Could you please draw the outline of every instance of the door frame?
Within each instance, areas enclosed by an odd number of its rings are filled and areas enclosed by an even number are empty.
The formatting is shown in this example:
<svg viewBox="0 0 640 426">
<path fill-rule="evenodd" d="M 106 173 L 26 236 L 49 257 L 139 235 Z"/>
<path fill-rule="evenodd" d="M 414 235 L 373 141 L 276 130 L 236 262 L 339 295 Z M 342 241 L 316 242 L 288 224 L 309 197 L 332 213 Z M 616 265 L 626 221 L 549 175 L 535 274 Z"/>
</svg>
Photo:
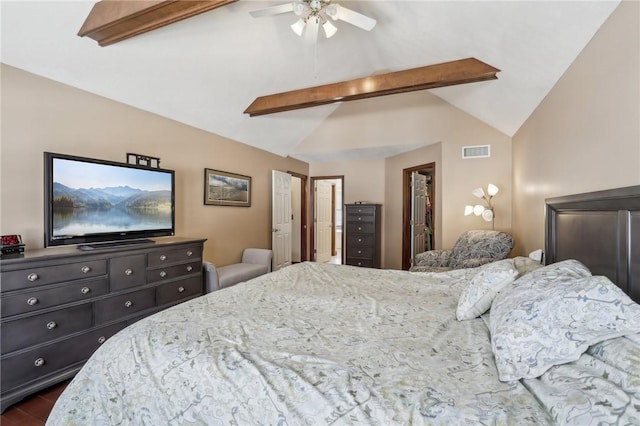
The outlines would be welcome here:
<svg viewBox="0 0 640 426">
<path fill-rule="evenodd" d="M 310 231 L 309 235 L 310 239 L 310 261 L 316 261 L 315 250 L 315 222 L 314 218 L 315 212 L 315 182 L 319 180 L 342 180 L 341 198 L 344 205 L 344 175 L 335 175 L 333 176 L 313 176 L 310 178 L 309 191 L 310 195 L 309 200 L 309 212 L 311 217 L 310 224 Z M 344 237 L 344 227 L 343 225 L 342 242 L 341 263 L 344 264 L 345 260 Z M 335 233 L 335 220 L 334 222 L 334 235 Z M 334 206 L 333 212 L 335 212 L 335 208 Z M 344 213 L 343 215 L 343 223 L 344 221 Z"/>
<path fill-rule="evenodd" d="M 435 241 L 435 221 L 436 210 L 434 207 L 436 204 L 436 163 L 434 162 L 403 169 L 403 173 L 402 192 L 403 196 L 402 209 L 403 213 L 402 232 L 402 269 L 407 271 L 410 267 L 411 255 L 411 228 L 410 224 L 411 218 L 411 173 L 427 169 L 432 170 L 432 175 L 431 184 L 433 189 L 430 191 L 432 210 L 432 222 L 434 225 L 432 230 L 432 240 Z"/>
<path fill-rule="evenodd" d="M 308 255 L 307 246 L 308 236 L 307 232 L 308 228 L 308 214 L 307 210 L 308 200 L 308 195 L 307 184 L 308 176 L 298 173 L 291 171 L 286 172 L 293 176 L 301 179 L 301 192 L 300 196 L 301 204 L 301 221 L 300 225 L 301 239 L 301 246 L 300 251 L 301 257 L 301 261 L 309 260 Z"/>
</svg>

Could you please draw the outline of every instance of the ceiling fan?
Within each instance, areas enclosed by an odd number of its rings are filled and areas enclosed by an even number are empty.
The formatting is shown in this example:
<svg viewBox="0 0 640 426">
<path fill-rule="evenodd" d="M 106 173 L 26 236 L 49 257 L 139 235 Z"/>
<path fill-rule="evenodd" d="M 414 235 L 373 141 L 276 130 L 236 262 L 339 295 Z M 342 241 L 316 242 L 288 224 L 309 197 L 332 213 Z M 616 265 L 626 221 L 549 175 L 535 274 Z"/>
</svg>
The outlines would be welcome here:
<svg viewBox="0 0 640 426">
<path fill-rule="evenodd" d="M 340 20 L 348 23 L 365 30 L 370 31 L 376 24 L 376 20 L 344 7 L 332 2 L 332 0 L 295 0 L 291 2 L 252 11 L 249 13 L 254 17 L 260 17 L 292 12 L 300 18 L 291 26 L 292 30 L 299 36 L 304 36 L 306 40 L 312 43 L 316 42 L 320 27 L 322 27 L 327 38 L 331 37 L 337 32 L 337 28 L 330 22 L 329 18 L 335 21 Z"/>
</svg>

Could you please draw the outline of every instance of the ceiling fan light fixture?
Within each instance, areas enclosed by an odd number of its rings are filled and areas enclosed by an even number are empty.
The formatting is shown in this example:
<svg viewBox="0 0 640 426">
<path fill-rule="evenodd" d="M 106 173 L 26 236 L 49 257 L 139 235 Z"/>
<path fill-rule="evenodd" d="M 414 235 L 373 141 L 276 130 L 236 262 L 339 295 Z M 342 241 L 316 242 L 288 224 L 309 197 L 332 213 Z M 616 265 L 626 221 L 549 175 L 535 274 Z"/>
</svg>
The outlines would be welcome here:
<svg viewBox="0 0 640 426">
<path fill-rule="evenodd" d="M 330 17 L 334 20 L 338 20 L 339 10 L 339 5 L 335 4 L 329 4 L 325 9 L 325 14 Z"/>
<path fill-rule="evenodd" d="M 291 28 L 298 36 L 302 36 L 305 27 L 305 23 L 304 19 L 301 18 L 293 24 L 292 23 Z"/>
<path fill-rule="evenodd" d="M 304 1 L 298 0 L 293 2 L 293 11 L 297 16 L 301 16 L 305 15 L 308 10 L 308 6 Z"/>
<path fill-rule="evenodd" d="M 332 23 L 326 20 L 322 26 L 326 36 L 326 38 L 329 38 L 333 36 L 337 31 L 337 29 Z"/>
</svg>

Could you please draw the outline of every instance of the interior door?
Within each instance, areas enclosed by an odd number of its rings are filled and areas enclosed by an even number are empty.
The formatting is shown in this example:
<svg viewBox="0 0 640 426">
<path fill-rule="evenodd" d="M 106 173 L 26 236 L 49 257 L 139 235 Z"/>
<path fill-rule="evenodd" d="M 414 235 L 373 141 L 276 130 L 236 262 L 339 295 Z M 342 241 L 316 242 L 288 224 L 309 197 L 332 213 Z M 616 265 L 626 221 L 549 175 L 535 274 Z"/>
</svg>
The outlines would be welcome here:
<svg viewBox="0 0 640 426">
<path fill-rule="evenodd" d="M 332 255 L 331 250 L 332 235 L 333 231 L 332 222 L 332 190 L 333 186 L 332 183 L 325 181 L 316 181 L 315 186 L 315 230 L 316 262 L 326 262 L 330 260 Z"/>
<path fill-rule="evenodd" d="M 426 211 L 426 184 L 427 180 L 426 176 L 414 171 L 411 176 L 411 199 L 412 203 L 411 214 L 411 266 L 414 263 L 415 255 L 425 251 Z"/>
<path fill-rule="evenodd" d="M 277 270 L 289 265 L 291 265 L 291 230 L 292 226 L 291 221 L 291 175 L 280 171 L 272 170 L 272 247 L 273 253 L 272 270 Z"/>
</svg>

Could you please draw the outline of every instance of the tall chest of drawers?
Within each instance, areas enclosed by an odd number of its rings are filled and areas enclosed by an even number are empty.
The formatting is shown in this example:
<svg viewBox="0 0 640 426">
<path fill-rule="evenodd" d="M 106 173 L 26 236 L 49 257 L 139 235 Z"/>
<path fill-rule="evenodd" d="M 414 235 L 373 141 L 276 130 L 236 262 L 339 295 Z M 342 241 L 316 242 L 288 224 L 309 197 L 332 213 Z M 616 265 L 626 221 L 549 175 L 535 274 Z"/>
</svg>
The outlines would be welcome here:
<svg viewBox="0 0 640 426">
<path fill-rule="evenodd" d="M 346 224 L 345 229 L 346 263 L 348 265 L 367 267 L 380 268 L 381 250 L 381 210 L 382 206 L 378 204 L 347 204 L 345 207 Z"/>
<path fill-rule="evenodd" d="M 73 247 L 50 248 L 25 252 L 24 257 L 0 260 L 1 297 L 0 358 L 1 411 L 30 394 L 73 376 L 96 349 L 107 339 L 125 327 L 140 319 L 173 305 L 203 294 L 202 255 L 204 239 L 166 238 L 152 244 L 86 251 L 81 251 Z"/>
</svg>

